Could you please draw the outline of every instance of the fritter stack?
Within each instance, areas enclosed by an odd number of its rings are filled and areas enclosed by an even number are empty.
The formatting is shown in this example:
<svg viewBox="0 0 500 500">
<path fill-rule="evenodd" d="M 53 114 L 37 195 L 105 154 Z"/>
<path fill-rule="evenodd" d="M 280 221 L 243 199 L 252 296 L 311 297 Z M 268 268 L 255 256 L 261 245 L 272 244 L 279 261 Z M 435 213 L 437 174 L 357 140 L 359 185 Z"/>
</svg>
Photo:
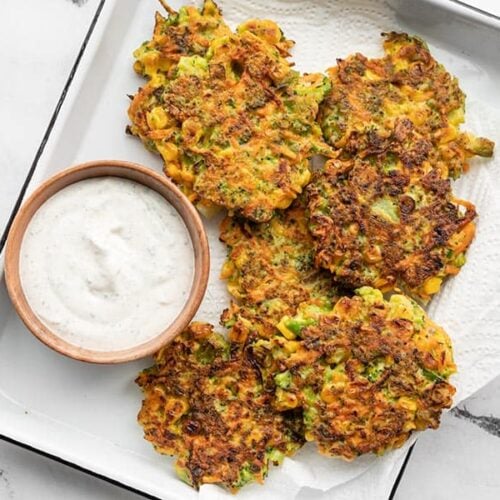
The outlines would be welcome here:
<svg viewBox="0 0 500 500">
<path fill-rule="evenodd" d="M 465 253 L 473 239 L 475 210 L 471 203 L 455 198 L 449 179 L 457 177 L 468 168 L 467 160 L 473 155 L 492 156 L 493 142 L 459 131 L 459 125 L 464 119 L 465 97 L 454 78 L 433 59 L 425 43 L 418 38 L 396 33 L 385 34 L 384 49 L 387 55 L 380 59 L 368 59 L 359 54 L 350 57 L 328 71 L 333 89 L 322 105 L 319 118 L 325 138 L 336 151 L 337 157 L 329 161 L 308 187 L 311 229 L 315 242 L 317 264 L 331 271 L 337 282 L 347 287 L 371 286 L 387 291 L 400 289 L 425 301 L 438 292 L 444 278 L 458 273 L 465 261 Z"/>
<path fill-rule="evenodd" d="M 294 454 L 305 441 L 316 441 L 320 453 L 349 460 L 368 452 L 379 454 L 402 445 L 414 431 L 438 427 L 442 410 L 450 407 L 455 390 L 448 380 L 455 371 L 450 337 L 427 317 L 422 307 L 440 288 L 445 277 L 459 273 L 475 231 L 475 206 L 454 196 L 449 181 L 465 172 L 472 155 L 492 156 L 493 142 L 460 131 L 465 99 L 456 79 L 435 61 L 422 39 L 398 33 L 385 34 L 385 57 L 371 60 L 357 53 L 323 74 L 302 75 L 292 69 L 288 54 L 293 44 L 273 21 L 249 20 L 231 32 L 213 1 L 205 0 L 202 10 L 185 6 L 177 13 L 168 8 L 168 17 L 157 14 L 153 38 L 135 51 L 135 70 L 148 79 L 129 105 L 130 131 L 163 158 L 165 171 L 202 211 L 223 207 L 229 212 L 221 226 L 220 239 L 228 246 L 228 257 L 221 274 L 233 299 L 220 320 L 228 330 L 228 341 L 207 324 L 195 323 L 155 356 L 155 365 L 137 378 L 145 397 L 138 419 L 158 452 L 177 456 L 176 468 L 181 478 L 195 487 L 214 482 L 234 492 L 250 481 L 263 482 L 270 465 Z M 311 168 L 310 159 L 319 154 L 328 159 L 322 168 Z"/>
</svg>

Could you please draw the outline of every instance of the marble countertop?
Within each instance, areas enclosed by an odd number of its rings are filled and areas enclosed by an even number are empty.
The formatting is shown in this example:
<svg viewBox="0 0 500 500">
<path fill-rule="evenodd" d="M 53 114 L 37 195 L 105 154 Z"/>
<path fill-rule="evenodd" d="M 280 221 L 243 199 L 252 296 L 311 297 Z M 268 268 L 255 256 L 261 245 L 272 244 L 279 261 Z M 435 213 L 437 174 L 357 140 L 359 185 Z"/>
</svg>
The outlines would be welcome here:
<svg viewBox="0 0 500 500">
<path fill-rule="evenodd" d="M 2 22 L 0 33 L 0 51 L 3 77 L 0 81 L 0 107 L 2 114 L 0 133 L 0 162 L 3 166 L 0 187 L 0 227 L 4 227 L 9 218 L 19 191 L 32 162 L 98 4 L 98 0 L 3 0 L 0 4 L 0 18 Z M 500 477 L 497 470 L 500 460 L 500 377 L 443 417 L 440 430 L 423 434 L 414 446 L 394 497 L 398 500 L 447 499 L 464 500 L 476 497 L 484 500 L 500 498 Z M 6 442 L 0 441 L 0 500 L 62 499 L 71 500 L 137 499 L 143 497 Z M 474 7 L 500 16 L 500 4 L 494 0 L 468 0 Z"/>
</svg>

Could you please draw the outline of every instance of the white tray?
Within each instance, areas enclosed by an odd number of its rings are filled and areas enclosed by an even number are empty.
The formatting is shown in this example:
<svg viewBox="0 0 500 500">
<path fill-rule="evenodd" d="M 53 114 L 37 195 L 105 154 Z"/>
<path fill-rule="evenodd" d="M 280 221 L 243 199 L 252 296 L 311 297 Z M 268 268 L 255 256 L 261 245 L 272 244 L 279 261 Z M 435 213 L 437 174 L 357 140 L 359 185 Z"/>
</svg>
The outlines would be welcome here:
<svg viewBox="0 0 500 500">
<path fill-rule="evenodd" d="M 142 437 L 142 431 L 135 421 L 142 396 L 133 381 L 139 370 L 148 365 L 149 360 L 118 366 L 94 366 L 64 358 L 42 345 L 24 327 L 14 313 L 4 287 L 2 270 L 0 293 L 0 436 L 70 463 L 133 489 L 160 498 L 177 499 L 196 498 L 195 492 L 179 481 L 173 483 L 170 459 L 157 455 Z M 127 98 L 144 81 L 133 74 L 131 53 L 142 41 L 150 37 L 153 24 L 153 14 L 159 5 L 153 0 L 102 0 L 75 76 L 70 79 L 63 105 L 47 135 L 25 186 L 28 193 L 45 178 L 70 165 L 92 159 L 121 159 L 139 162 L 161 170 L 161 161 L 145 151 L 139 141 L 125 135 Z M 416 1 L 408 0 L 372 1 L 367 9 L 367 0 L 350 0 L 345 9 L 346 16 L 340 16 L 337 28 L 351 42 L 350 52 L 363 51 L 367 33 L 363 32 L 363 16 L 370 16 L 370 22 L 379 32 L 399 29 L 423 35 L 437 56 L 457 76 L 468 94 L 477 93 L 488 104 L 500 109 L 500 94 L 489 83 L 500 81 L 500 19 L 483 15 L 458 3 L 435 0 Z M 313 29 L 307 19 L 308 8 L 302 0 L 281 1 L 284 17 L 293 9 L 304 8 L 304 29 Z M 229 20 L 242 17 L 244 0 L 236 0 L 232 7 L 230 1 L 221 1 Z M 309 71 L 326 69 L 314 61 L 314 47 L 298 47 Z M 285 33 L 292 39 L 301 26 L 291 24 Z M 212 266 L 212 283 L 216 279 L 220 266 L 220 258 Z M 265 496 L 266 487 L 250 486 L 254 493 Z M 332 66 L 335 57 L 348 55 L 338 52 L 332 47 Z M 209 318 L 216 321 L 219 312 L 218 307 Z M 216 246 L 216 231 L 212 228 L 212 244 Z M 266 5 L 266 0 L 254 0 L 255 4 Z M 477 72 L 470 72 L 472 59 Z M 280 17 L 273 13 L 272 17 L 280 23 Z M 209 309 L 211 296 L 204 308 Z M 329 4 L 343 4 L 341 0 Z M 172 1 L 174 7 L 181 3 Z"/>
</svg>

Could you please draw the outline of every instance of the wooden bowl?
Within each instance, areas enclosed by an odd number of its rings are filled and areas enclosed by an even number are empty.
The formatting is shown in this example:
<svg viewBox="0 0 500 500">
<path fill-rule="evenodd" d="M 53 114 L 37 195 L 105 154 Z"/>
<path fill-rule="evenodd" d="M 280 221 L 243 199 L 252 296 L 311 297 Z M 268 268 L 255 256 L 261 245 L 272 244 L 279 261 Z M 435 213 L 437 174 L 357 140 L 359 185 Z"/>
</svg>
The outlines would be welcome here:
<svg viewBox="0 0 500 500">
<path fill-rule="evenodd" d="M 96 363 L 120 363 L 138 359 L 152 354 L 176 337 L 189 323 L 195 314 L 206 291 L 210 266 L 209 246 L 204 226 L 197 211 L 190 202 L 170 180 L 146 167 L 134 163 L 114 161 L 94 161 L 75 166 L 58 173 L 39 186 L 21 207 L 10 229 L 5 254 L 5 278 L 8 292 L 15 309 L 26 326 L 39 340 L 60 353 L 78 360 Z M 190 294 L 184 306 L 172 324 L 151 340 L 130 348 L 113 351 L 99 351 L 77 346 L 62 339 L 40 321 L 28 303 L 21 284 L 19 264 L 20 260 L 20 251 L 25 231 L 31 219 L 42 204 L 57 192 L 71 184 L 86 179 L 105 176 L 113 176 L 129 179 L 140 183 L 158 192 L 174 207 L 182 218 L 189 232 L 194 252 L 194 276 Z"/>
</svg>

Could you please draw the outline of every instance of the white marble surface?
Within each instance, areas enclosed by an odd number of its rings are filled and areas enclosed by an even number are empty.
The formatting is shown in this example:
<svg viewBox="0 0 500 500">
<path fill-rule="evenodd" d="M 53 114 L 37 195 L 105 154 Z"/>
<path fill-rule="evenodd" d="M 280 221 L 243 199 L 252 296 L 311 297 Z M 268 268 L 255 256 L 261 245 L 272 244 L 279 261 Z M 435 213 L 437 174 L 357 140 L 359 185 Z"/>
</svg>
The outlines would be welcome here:
<svg viewBox="0 0 500 500">
<path fill-rule="evenodd" d="M 141 497 L 121 488 L 92 477 L 85 473 L 76 471 L 50 459 L 40 456 L 11 444 L 2 442 L 0 446 L 0 500 L 7 500 L 106 500 L 110 499 L 123 500 L 133 500 Z"/>
<path fill-rule="evenodd" d="M 499 377 L 444 417 L 439 431 L 425 433 L 417 442 L 396 494 L 395 500 L 467 500 L 471 499 L 486 500 L 496 500 L 500 498 L 500 476 L 498 472 L 500 464 L 500 379 Z"/>
<path fill-rule="evenodd" d="M 1 112 L 0 139 L 0 163 L 2 167 L 2 177 L 0 183 L 0 229 L 5 226 L 24 180 L 26 176 L 74 62 L 81 44 L 98 4 L 98 0 L 0 0 L 0 59 L 2 63 L 0 71 L 0 108 Z"/>
<path fill-rule="evenodd" d="M 99 1 L 97 0 L 1 0 L 0 5 L 0 18 L 2 22 L 0 33 L 0 57 L 3 62 L 0 83 L 0 108 L 2 115 L 0 126 L 0 163 L 3 167 L 0 185 L 0 228 L 5 225 L 25 176 L 30 166 Z M 500 499 L 500 477 L 497 472 L 500 461 L 500 377 L 444 417 L 439 431 L 425 433 L 416 444 L 395 497 L 397 500 L 444 499 Z M 0 499 L 55 499 L 75 500 L 86 499 L 131 499 L 140 497 L 80 472 L 7 443 L 0 441 Z M 500 15 L 500 4 L 494 0 L 468 0 L 479 8 Z"/>
</svg>

